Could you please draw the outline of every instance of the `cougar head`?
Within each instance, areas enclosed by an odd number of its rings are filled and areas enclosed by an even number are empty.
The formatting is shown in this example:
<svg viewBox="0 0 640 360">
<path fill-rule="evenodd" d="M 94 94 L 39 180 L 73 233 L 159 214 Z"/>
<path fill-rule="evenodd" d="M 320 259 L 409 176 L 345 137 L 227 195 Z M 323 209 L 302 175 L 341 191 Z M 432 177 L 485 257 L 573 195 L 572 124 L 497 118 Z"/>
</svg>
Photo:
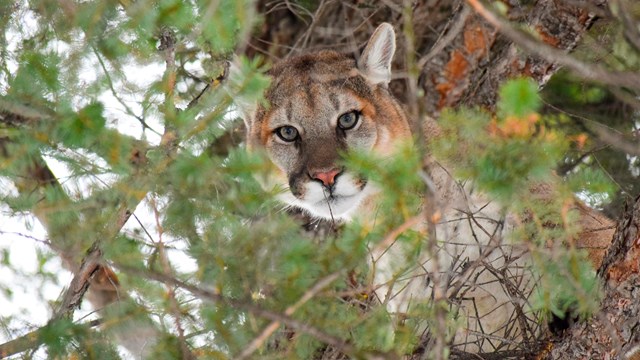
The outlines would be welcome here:
<svg viewBox="0 0 640 360">
<path fill-rule="evenodd" d="M 273 79 L 265 94 L 267 105 L 257 105 L 248 111 L 245 106 L 245 123 L 247 127 L 247 146 L 249 150 L 260 148 L 265 149 L 275 168 L 266 186 L 280 185 L 284 191 L 278 197 L 285 203 L 302 209 L 316 217 L 328 219 L 349 219 L 366 198 L 377 192 L 376 186 L 340 165 L 340 155 L 353 148 L 385 155 L 391 152 L 395 141 L 410 138 L 410 130 L 404 111 L 390 93 L 387 86 L 391 77 L 390 67 L 395 48 L 395 34 L 391 25 L 383 23 L 374 32 L 358 61 L 349 56 L 332 51 L 323 51 L 289 58 L 274 65 L 268 74 Z"/>
</svg>

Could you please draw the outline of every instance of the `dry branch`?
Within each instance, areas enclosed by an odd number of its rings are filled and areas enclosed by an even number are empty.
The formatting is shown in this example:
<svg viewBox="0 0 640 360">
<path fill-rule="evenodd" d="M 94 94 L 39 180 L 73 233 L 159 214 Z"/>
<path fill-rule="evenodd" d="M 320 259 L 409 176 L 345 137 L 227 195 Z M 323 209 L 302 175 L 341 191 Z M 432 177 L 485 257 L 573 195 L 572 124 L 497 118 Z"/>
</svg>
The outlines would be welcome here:
<svg viewBox="0 0 640 360">
<path fill-rule="evenodd" d="M 335 281 L 340 276 L 342 272 L 335 272 L 319 280 L 313 287 L 306 291 L 298 301 L 285 309 L 284 314 L 286 316 L 290 316 L 306 303 L 314 297 L 321 291 Z M 256 351 L 259 347 L 263 345 L 266 341 L 280 326 L 281 322 L 274 320 L 262 331 L 260 335 L 253 340 L 237 358 L 238 360 L 247 358 Z"/>
</svg>

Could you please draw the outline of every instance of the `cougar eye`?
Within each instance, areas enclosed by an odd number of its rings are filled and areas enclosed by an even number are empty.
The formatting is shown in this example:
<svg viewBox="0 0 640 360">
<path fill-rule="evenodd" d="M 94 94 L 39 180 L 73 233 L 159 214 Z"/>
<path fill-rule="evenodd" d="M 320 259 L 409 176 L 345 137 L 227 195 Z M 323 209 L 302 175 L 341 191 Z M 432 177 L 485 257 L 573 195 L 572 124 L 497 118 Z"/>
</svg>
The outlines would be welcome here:
<svg viewBox="0 0 640 360">
<path fill-rule="evenodd" d="M 278 136 L 281 139 L 286 142 L 290 142 L 295 141 L 298 137 L 299 136 L 298 131 L 295 127 L 291 126 L 283 126 L 276 129 L 275 132 Z"/>
<path fill-rule="evenodd" d="M 354 128 L 358 122 L 359 118 L 359 114 L 358 112 L 354 110 L 343 114 L 339 116 L 338 121 L 338 127 L 344 130 L 348 130 Z"/>
</svg>

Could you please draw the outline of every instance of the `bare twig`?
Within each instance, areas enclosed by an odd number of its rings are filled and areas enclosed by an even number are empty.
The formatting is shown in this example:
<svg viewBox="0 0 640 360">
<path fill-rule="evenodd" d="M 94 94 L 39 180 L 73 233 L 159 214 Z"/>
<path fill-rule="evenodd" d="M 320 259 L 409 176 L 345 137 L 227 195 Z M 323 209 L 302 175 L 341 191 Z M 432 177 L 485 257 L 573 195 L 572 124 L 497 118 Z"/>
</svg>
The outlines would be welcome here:
<svg viewBox="0 0 640 360">
<path fill-rule="evenodd" d="M 597 136 L 601 141 L 630 155 L 640 156 L 640 141 L 635 142 L 630 140 L 618 131 L 601 123 L 577 114 L 566 111 L 546 102 L 546 105 L 556 110 L 564 113 L 571 117 L 580 121 L 586 128 Z"/>
<path fill-rule="evenodd" d="M 431 333 L 434 339 L 433 348 L 429 350 L 435 360 L 443 360 L 447 358 L 448 347 L 447 340 L 447 315 L 446 296 L 447 286 L 445 276 L 446 271 L 443 267 L 437 254 L 438 248 L 436 233 L 436 226 L 439 219 L 443 214 L 442 207 L 438 200 L 437 188 L 432 180 L 425 171 L 419 171 L 419 175 L 427 186 L 424 192 L 424 200 L 421 220 L 425 223 L 427 228 L 426 250 L 435 271 L 428 272 L 428 279 L 434 284 L 432 293 L 434 308 L 434 321 Z M 407 80 L 410 97 L 416 99 L 418 94 L 417 89 L 417 78 L 429 58 L 423 58 L 416 63 L 413 53 L 413 49 L 415 41 L 411 14 L 408 10 L 410 9 L 410 2 L 405 0 L 405 35 L 408 44 L 407 55 L 407 67 L 410 75 Z M 413 100 L 412 110 L 417 119 L 425 119 L 424 102 Z M 456 26 L 463 27 L 469 13 L 462 13 Z M 448 34 L 451 38 L 445 41 L 452 41 L 460 30 L 453 29 L 452 33 Z M 423 129 L 420 123 L 418 129 L 422 142 L 426 137 L 422 133 Z M 434 49 L 433 54 L 427 56 L 435 56 L 440 50 Z M 423 158 L 427 155 L 423 153 Z"/>
<path fill-rule="evenodd" d="M 193 109 L 198 103 L 201 97 L 213 87 L 214 89 L 221 84 L 228 76 L 230 64 L 229 62 L 225 62 L 223 72 L 217 77 L 212 81 L 206 84 L 206 85 L 195 98 L 192 99 L 187 106 L 187 110 Z"/>
<path fill-rule="evenodd" d="M 122 105 L 126 112 L 128 114 L 136 119 L 142 125 L 143 129 L 147 129 L 158 135 L 162 135 L 147 124 L 143 117 L 135 114 L 135 112 L 124 102 L 115 89 L 112 81 L 111 76 L 104 63 L 104 62 L 96 49 L 92 47 L 92 49 L 103 71 L 106 80 L 113 97 Z"/>
<path fill-rule="evenodd" d="M 557 174 L 562 177 L 570 173 L 574 169 L 578 166 L 583 163 L 584 160 L 590 157 L 590 156 L 610 147 L 610 145 L 605 145 L 603 146 L 599 146 L 586 151 L 582 153 L 574 160 L 570 162 L 559 165 L 556 169 Z"/>
<path fill-rule="evenodd" d="M 612 131 L 607 127 L 597 122 L 591 122 L 589 128 L 597 135 L 599 139 L 608 144 L 633 156 L 640 156 L 640 142 L 633 142 L 626 139 L 622 134 Z"/>
<path fill-rule="evenodd" d="M 445 35 L 438 39 L 437 41 L 427 54 L 421 57 L 418 62 L 417 65 L 419 69 L 424 69 L 425 65 L 434 58 L 450 44 L 459 34 L 462 30 L 468 18 L 471 13 L 471 9 L 467 6 L 463 6 L 462 11 L 457 15 L 457 19 L 451 28 L 447 31 Z"/>
<path fill-rule="evenodd" d="M 170 310 L 174 317 L 178 340 L 179 342 L 183 360 L 195 359 L 195 356 L 191 352 L 185 338 L 184 329 L 182 325 L 180 306 L 175 295 L 175 290 L 172 286 L 166 285 L 167 293 L 170 303 Z M 172 268 L 166 253 L 164 244 L 162 238 L 164 231 L 162 226 L 160 223 L 160 213 L 154 197 L 151 197 L 150 201 L 153 211 L 156 224 L 156 229 L 158 233 L 158 239 L 155 243 L 158 250 L 160 262 L 164 273 L 168 276 L 172 275 Z"/>
<path fill-rule="evenodd" d="M 474 353 L 466 352 L 455 349 L 452 350 L 453 359 L 458 360 L 493 360 L 516 359 L 520 359 L 529 358 L 533 354 L 537 352 L 534 349 L 522 350 L 509 350 L 497 351 L 489 353 Z M 538 344 L 537 348 L 541 348 L 542 346 Z"/>
<path fill-rule="evenodd" d="M 372 261 L 377 262 L 385 253 L 395 242 L 400 235 L 410 229 L 415 227 L 423 221 L 425 215 L 422 213 L 408 219 L 403 223 L 387 234 L 382 241 L 379 242 L 369 253 L 376 254 L 380 254 Z"/>
<path fill-rule="evenodd" d="M 305 16 L 300 15 L 296 9 L 298 9 L 302 12 L 306 13 L 306 16 L 313 17 L 313 14 L 303 6 L 294 2 L 294 3 L 288 0 L 273 2 L 277 3 L 264 13 L 267 15 L 282 8 L 286 8 L 295 16 L 303 22 L 308 26 L 308 21 L 303 17 Z M 267 4 L 268 7 L 272 4 Z"/>
<path fill-rule="evenodd" d="M 447 317 L 446 298 L 447 285 L 443 278 L 446 271 L 440 263 L 439 256 L 437 255 L 438 247 L 436 233 L 436 225 L 439 217 L 442 213 L 438 206 L 436 199 L 436 193 L 430 190 L 426 190 L 423 218 L 427 225 L 428 234 L 426 241 L 426 249 L 430 257 L 434 271 L 429 274 L 429 278 L 433 284 L 433 294 L 435 325 L 432 333 L 435 338 L 435 342 L 432 354 L 436 360 L 442 360 L 446 358 L 446 352 L 448 348 L 446 338 L 447 328 L 446 315 Z"/>
<path fill-rule="evenodd" d="M 298 39 L 294 45 L 291 51 L 297 50 L 301 50 L 306 48 L 311 35 L 313 32 L 321 15 L 324 10 L 327 0 L 321 0 L 321 1 L 312 17 L 312 21 L 311 23 L 302 37 Z M 331 2 L 331 0 L 328 1 Z"/>
<path fill-rule="evenodd" d="M 421 70 L 418 66 L 416 61 L 415 46 L 416 41 L 413 20 L 413 16 L 412 1 L 406 0 L 403 3 L 403 33 L 405 40 L 406 51 L 405 54 L 405 64 L 408 75 L 405 80 L 407 91 L 407 98 L 408 102 L 407 106 L 409 111 L 409 118 L 417 119 L 421 119 L 420 114 L 420 109 L 422 105 L 421 97 L 418 91 L 418 80 Z M 418 131 L 422 126 L 414 126 Z"/>
</svg>

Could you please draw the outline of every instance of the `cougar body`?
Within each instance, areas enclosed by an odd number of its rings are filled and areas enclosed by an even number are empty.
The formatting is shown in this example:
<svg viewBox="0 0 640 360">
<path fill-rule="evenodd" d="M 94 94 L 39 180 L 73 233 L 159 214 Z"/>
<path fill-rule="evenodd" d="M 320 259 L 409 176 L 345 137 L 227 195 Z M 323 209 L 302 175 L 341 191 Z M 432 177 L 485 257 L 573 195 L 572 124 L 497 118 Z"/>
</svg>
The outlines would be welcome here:
<svg viewBox="0 0 640 360">
<path fill-rule="evenodd" d="M 391 154 L 397 143 L 411 141 L 410 127 L 404 110 L 390 93 L 387 86 L 391 78 L 391 62 L 395 49 L 395 34 L 391 25 L 384 23 L 377 28 L 358 60 L 340 53 L 328 51 L 293 57 L 278 63 L 268 72 L 273 80 L 265 95 L 268 105 L 244 106 L 248 149 L 265 149 L 275 167 L 264 186 L 281 188 L 279 197 L 285 204 L 299 208 L 318 218 L 348 221 L 354 218 L 373 219 L 377 210 L 375 198 L 382 190 L 377 185 L 338 165 L 341 152 L 352 149 L 368 151 L 384 156 Z M 424 254 L 408 265 L 404 246 L 395 243 L 381 248 L 373 246 L 370 260 L 377 297 L 398 320 L 405 318 L 412 305 L 432 299 L 434 279 L 448 291 L 447 298 L 454 308 L 461 325 L 452 342 L 469 351 L 488 351 L 505 345 L 498 339 L 505 338 L 516 341 L 530 336 L 538 331 L 536 318 L 528 315 L 527 297 L 533 285 L 525 270 L 528 258 L 525 248 L 507 243 L 504 236 L 514 225 L 514 219 L 502 212 L 502 207 L 475 190 L 472 183 L 461 184 L 454 179 L 444 166 L 433 160 L 428 173 L 435 185 L 437 207 L 442 216 L 434 232 L 439 245 L 436 254 Z M 437 132 L 437 125 L 431 123 L 426 131 L 427 140 Z M 435 268 L 434 259 L 438 259 L 439 267 Z"/>
</svg>

